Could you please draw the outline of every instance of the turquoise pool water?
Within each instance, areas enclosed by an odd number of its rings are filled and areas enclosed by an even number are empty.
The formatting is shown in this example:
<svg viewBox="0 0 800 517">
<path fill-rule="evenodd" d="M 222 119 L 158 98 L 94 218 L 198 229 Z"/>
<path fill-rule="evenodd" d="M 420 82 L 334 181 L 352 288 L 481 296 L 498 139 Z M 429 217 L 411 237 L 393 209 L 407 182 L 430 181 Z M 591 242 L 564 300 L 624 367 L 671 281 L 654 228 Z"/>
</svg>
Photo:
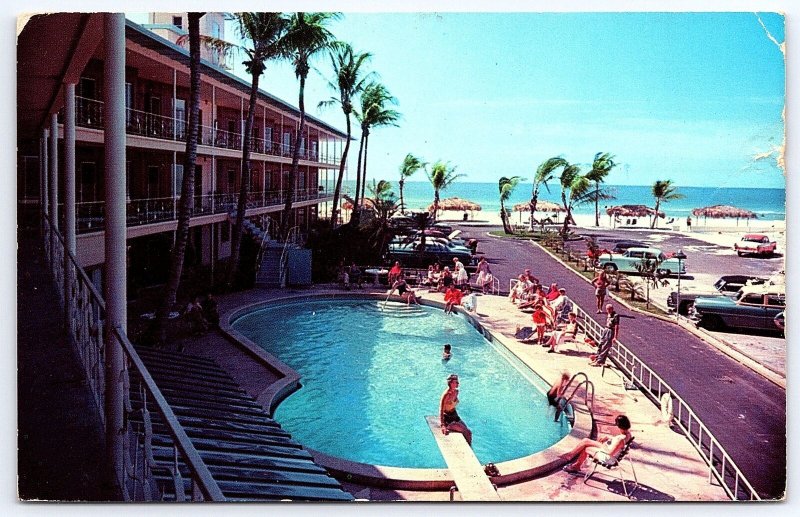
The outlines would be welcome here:
<svg viewBox="0 0 800 517">
<path fill-rule="evenodd" d="M 565 419 L 555 423 L 545 398 L 546 382 L 484 338 L 463 315 L 446 315 L 439 309 L 379 301 L 327 299 L 289 303 L 258 310 L 238 318 L 232 327 L 299 372 L 303 386 L 278 406 L 274 417 L 301 443 L 319 451 L 353 461 L 397 467 L 438 468 L 446 467 L 424 417 L 438 414 L 439 402 L 450 372 L 460 376 L 459 415 L 473 431 L 473 448 L 481 463 L 506 461 L 531 454 L 552 446 L 571 430 Z M 443 343 L 452 343 L 453 357 L 448 363 L 441 360 Z"/>
</svg>

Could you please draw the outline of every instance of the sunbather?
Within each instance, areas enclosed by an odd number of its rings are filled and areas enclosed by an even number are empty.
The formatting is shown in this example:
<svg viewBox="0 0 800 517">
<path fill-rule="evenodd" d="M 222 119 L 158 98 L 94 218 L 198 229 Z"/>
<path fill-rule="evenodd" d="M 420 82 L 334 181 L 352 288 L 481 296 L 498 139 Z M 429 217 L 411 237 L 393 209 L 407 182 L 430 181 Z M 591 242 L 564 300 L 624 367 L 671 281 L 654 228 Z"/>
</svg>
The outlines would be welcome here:
<svg viewBox="0 0 800 517">
<path fill-rule="evenodd" d="M 605 461 L 618 455 L 624 447 L 632 438 L 630 431 L 631 424 L 628 418 L 624 415 L 618 415 L 615 420 L 617 428 L 617 433 L 609 436 L 602 441 L 587 439 L 582 439 L 578 445 L 569 453 L 569 457 L 578 456 L 574 462 L 565 466 L 563 470 L 569 473 L 576 474 L 581 474 L 581 467 L 587 458 L 591 457 L 601 461 Z"/>
</svg>

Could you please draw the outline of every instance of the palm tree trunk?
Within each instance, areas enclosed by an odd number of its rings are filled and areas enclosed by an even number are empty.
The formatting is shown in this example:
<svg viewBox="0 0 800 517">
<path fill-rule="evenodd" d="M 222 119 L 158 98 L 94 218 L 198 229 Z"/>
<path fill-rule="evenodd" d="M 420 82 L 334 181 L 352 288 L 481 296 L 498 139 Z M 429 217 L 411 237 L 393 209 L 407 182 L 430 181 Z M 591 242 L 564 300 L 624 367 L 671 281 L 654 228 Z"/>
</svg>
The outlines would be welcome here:
<svg viewBox="0 0 800 517">
<path fill-rule="evenodd" d="M 355 190 L 354 201 L 354 206 L 351 215 L 350 222 L 351 224 L 358 225 L 360 218 L 360 208 L 361 200 L 360 196 L 361 186 L 361 175 L 360 173 L 362 165 L 362 159 L 365 142 L 364 132 L 362 127 L 362 133 L 360 139 L 358 156 L 357 161 L 356 181 L 357 181 Z"/>
<path fill-rule="evenodd" d="M 595 226 L 599 228 L 599 181 L 596 181 L 595 184 L 596 188 L 595 201 Z"/>
<path fill-rule="evenodd" d="M 439 208 L 440 197 L 438 188 L 435 188 L 434 204 L 433 217 L 433 221 L 435 222 L 436 220 Z"/>
<path fill-rule="evenodd" d="M 362 173 L 363 177 L 362 181 L 362 185 L 361 198 L 365 200 L 365 193 L 367 177 L 367 163 L 368 151 L 369 133 L 369 129 L 365 130 L 364 143 L 364 152 Z"/>
<path fill-rule="evenodd" d="M 171 253 L 169 274 L 151 331 L 159 343 L 165 342 L 165 329 L 170 310 L 176 302 L 176 296 L 182 274 L 190 221 L 193 211 L 193 199 L 199 123 L 200 75 L 200 45 L 199 20 L 203 13 L 189 12 L 188 19 L 190 65 L 190 88 L 188 129 L 184 161 L 184 171 L 181 188 L 175 243 Z"/>
<path fill-rule="evenodd" d="M 341 158 L 339 172 L 334 193 L 333 206 L 331 212 L 331 229 L 335 228 L 338 215 L 338 206 L 342 182 L 348 151 L 349 151 L 351 135 L 351 125 L 349 113 L 346 113 L 346 130 L 347 136 L 344 150 Z"/>
<path fill-rule="evenodd" d="M 285 195 L 285 202 L 279 230 L 279 236 L 284 237 L 288 230 L 288 223 L 292 207 L 294 191 L 299 164 L 299 152 L 300 148 L 299 143 L 305 127 L 306 115 L 304 104 L 304 93 L 306 78 L 305 74 L 300 76 L 299 99 L 298 99 L 300 114 L 300 121 L 296 136 L 291 167 L 289 172 L 288 183 L 289 187 Z M 305 145 L 308 146 L 308 141 Z"/>
<path fill-rule="evenodd" d="M 537 207 L 538 199 L 538 190 L 533 190 L 530 205 L 530 228 L 532 232 L 536 223 L 535 212 Z"/>
<path fill-rule="evenodd" d="M 235 279 L 239 269 L 239 261 L 244 222 L 251 174 L 250 161 L 251 134 L 253 125 L 260 73 L 254 72 L 253 76 L 248 107 L 248 112 L 245 124 L 243 140 L 240 187 L 235 223 L 231 239 L 231 253 L 226 286 L 229 290 L 233 287 Z"/>
<path fill-rule="evenodd" d="M 401 177 L 398 183 L 399 185 L 400 208 L 401 213 L 404 214 L 405 212 L 404 199 L 403 195 L 404 183 L 405 181 L 403 176 L 401 173 Z"/>
<path fill-rule="evenodd" d="M 501 199 L 500 207 L 501 219 L 505 235 L 506 234 L 511 234 L 513 233 L 510 229 L 507 218 L 506 209 L 505 211 L 504 201 Z"/>
<path fill-rule="evenodd" d="M 661 198 L 656 198 L 655 210 L 655 214 L 653 214 L 653 215 L 650 227 L 652 229 L 654 229 L 657 221 Z"/>
</svg>

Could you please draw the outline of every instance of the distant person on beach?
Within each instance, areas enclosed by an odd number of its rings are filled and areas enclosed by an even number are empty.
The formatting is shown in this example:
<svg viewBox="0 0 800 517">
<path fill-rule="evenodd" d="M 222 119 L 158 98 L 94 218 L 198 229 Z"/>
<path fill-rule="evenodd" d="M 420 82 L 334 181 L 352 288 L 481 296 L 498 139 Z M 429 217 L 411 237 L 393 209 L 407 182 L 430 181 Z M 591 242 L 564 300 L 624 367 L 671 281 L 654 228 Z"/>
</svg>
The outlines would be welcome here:
<svg viewBox="0 0 800 517">
<path fill-rule="evenodd" d="M 592 281 L 592 284 L 595 288 L 597 314 L 601 314 L 603 305 L 607 294 L 607 289 L 610 284 L 610 282 L 605 271 L 601 269 Z"/>
<path fill-rule="evenodd" d="M 687 230 L 687 231 L 691 231 L 692 221 L 692 220 L 691 216 L 687 216 L 686 222 Z"/>
<path fill-rule="evenodd" d="M 451 344 L 448 343 L 444 345 L 443 349 L 442 360 L 445 361 L 449 361 L 452 357 Z"/>
<path fill-rule="evenodd" d="M 451 374 L 447 379 L 447 389 L 443 394 L 440 403 L 440 426 L 443 434 L 447 435 L 450 432 L 457 432 L 463 434 L 467 444 L 471 446 L 472 442 L 472 433 L 465 423 L 461 420 L 455 408 L 459 404 L 458 393 L 459 380 L 457 374 Z"/>
</svg>

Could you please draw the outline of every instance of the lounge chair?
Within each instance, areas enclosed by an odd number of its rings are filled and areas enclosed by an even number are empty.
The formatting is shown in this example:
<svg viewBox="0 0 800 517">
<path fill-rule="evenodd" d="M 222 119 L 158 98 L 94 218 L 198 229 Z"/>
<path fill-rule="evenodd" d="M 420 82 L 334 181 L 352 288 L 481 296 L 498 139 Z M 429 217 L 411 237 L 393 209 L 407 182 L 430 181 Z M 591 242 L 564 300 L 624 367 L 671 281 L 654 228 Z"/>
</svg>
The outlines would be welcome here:
<svg viewBox="0 0 800 517">
<path fill-rule="evenodd" d="M 615 457 L 609 457 L 605 455 L 601 458 L 590 457 L 588 461 L 592 461 L 592 468 L 588 471 L 584 477 L 584 484 L 597 472 L 598 467 L 602 467 L 609 471 L 609 475 L 616 473 L 616 478 L 620 480 L 626 497 L 630 499 L 633 495 L 639 485 L 638 480 L 633 463 L 629 456 L 630 449 L 635 437 L 631 438 Z M 627 458 L 633 478 L 633 488 L 629 493 L 623 471 L 622 462 Z"/>
</svg>

